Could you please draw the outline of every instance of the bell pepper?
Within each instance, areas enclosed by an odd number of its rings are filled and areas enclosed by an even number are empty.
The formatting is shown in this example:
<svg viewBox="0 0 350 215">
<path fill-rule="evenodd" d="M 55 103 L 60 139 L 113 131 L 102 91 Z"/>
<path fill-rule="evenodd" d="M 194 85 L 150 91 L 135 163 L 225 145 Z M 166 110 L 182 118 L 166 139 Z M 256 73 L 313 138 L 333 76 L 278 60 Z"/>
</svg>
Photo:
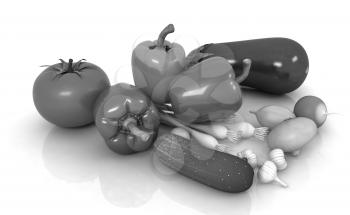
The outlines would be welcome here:
<svg viewBox="0 0 350 215">
<path fill-rule="evenodd" d="M 157 41 L 145 41 L 136 46 L 132 54 L 132 69 L 135 85 L 148 95 L 155 103 L 163 103 L 169 101 L 167 89 L 173 77 L 178 74 L 183 70 L 185 59 L 185 52 L 182 46 L 176 43 L 171 43 L 165 40 L 165 37 L 170 33 L 174 32 L 174 27 L 171 23 L 161 32 Z"/>
<path fill-rule="evenodd" d="M 119 83 L 109 88 L 100 95 L 95 106 L 95 123 L 98 130 L 111 150 L 120 154 L 129 154 L 144 151 L 150 148 L 157 135 L 160 122 L 157 108 L 155 106 L 149 98 L 139 89 L 134 86 L 124 83 Z"/>
<path fill-rule="evenodd" d="M 183 72 L 175 77 L 169 86 L 169 94 L 171 107 L 176 117 L 185 122 L 198 123 L 208 122 L 220 119 L 224 119 L 235 113 L 242 106 L 242 99 L 241 90 L 239 84 L 241 82 L 248 76 L 251 63 L 251 59 L 243 59 L 243 72 L 240 76 L 236 77 L 233 68 L 225 58 L 216 56 L 209 54 L 198 53 L 194 52 L 188 56 L 187 69 Z"/>
</svg>

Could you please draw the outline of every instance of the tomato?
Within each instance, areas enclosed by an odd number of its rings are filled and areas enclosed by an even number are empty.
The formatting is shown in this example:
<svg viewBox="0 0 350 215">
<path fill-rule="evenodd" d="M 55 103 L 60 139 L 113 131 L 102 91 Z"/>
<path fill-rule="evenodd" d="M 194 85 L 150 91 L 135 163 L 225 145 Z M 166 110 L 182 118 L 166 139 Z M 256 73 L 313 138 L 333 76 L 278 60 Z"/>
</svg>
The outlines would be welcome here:
<svg viewBox="0 0 350 215">
<path fill-rule="evenodd" d="M 33 99 L 36 108 L 43 118 L 44 118 L 48 121 L 61 127 L 77 127 L 86 125 L 94 122 L 93 109 L 95 101 L 100 93 L 110 85 L 109 79 L 103 70 L 97 66 L 84 60 L 79 61 L 74 63 L 71 58 L 68 63 L 60 59 L 60 63 L 52 65 L 47 68 L 39 75 L 35 81 L 33 89 Z"/>
</svg>

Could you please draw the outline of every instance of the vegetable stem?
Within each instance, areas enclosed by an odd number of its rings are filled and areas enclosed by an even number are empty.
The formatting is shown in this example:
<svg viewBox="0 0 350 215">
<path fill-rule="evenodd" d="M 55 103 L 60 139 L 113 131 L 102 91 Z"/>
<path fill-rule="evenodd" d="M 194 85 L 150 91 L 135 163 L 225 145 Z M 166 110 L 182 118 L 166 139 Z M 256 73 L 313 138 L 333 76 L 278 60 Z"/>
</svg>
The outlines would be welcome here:
<svg viewBox="0 0 350 215">
<path fill-rule="evenodd" d="M 157 47 L 163 48 L 164 46 L 164 42 L 167 35 L 174 32 L 175 30 L 175 29 L 173 24 L 170 24 L 164 28 L 159 35 L 157 42 Z"/>
<path fill-rule="evenodd" d="M 239 84 L 245 80 L 248 76 L 249 75 L 252 62 L 251 59 L 247 58 L 245 59 L 243 59 L 243 72 L 240 76 L 236 77 L 236 82 Z"/>
<path fill-rule="evenodd" d="M 73 65 L 73 59 L 69 59 L 68 65 L 67 72 L 70 73 L 74 72 Z"/>
<path fill-rule="evenodd" d="M 145 142 L 148 141 L 151 135 L 151 133 L 143 130 L 138 127 L 135 120 L 131 118 L 129 118 L 124 121 L 124 127 L 128 128 L 131 133 L 136 136 L 140 138 L 141 138 L 141 140 Z"/>
</svg>

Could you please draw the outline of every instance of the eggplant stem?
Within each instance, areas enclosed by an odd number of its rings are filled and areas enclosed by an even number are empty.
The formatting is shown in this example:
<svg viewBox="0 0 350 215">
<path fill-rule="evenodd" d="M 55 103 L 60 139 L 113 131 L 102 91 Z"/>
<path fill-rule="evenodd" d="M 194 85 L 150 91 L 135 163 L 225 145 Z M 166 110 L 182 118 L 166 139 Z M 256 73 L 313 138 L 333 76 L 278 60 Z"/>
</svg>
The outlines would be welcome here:
<svg viewBox="0 0 350 215">
<path fill-rule="evenodd" d="M 167 35 L 174 32 L 175 30 L 174 25 L 172 24 L 167 25 L 164 29 L 163 29 L 159 35 L 157 42 L 157 47 L 163 48 L 164 46 L 165 39 Z"/>
<path fill-rule="evenodd" d="M 236 77 L 236 82 L 239 84 L 245 80 L 248 76 L 249 75 L 252 62 L 251 59 L 247 58 L 245 59 L 243 59 L 243 72 L 240 76 Z"/>
</svg>

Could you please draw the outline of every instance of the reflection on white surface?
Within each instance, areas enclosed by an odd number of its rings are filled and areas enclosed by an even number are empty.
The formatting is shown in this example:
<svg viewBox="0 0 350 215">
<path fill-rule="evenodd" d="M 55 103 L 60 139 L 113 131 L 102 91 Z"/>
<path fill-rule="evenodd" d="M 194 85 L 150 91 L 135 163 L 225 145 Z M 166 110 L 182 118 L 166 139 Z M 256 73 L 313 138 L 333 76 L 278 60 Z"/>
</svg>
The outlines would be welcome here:
<svg viewBox="0 0 350 215">
<path fill-rule="evenodd" d="M 247 192 L 236 194 L 225 193 L 206 186 L 178 174 L 161 164 L 161 163 L 153 153 L 153 171 L 159 181 L 158 185 L 161 192 L 170 199 L 184 206 L 196 210 L 201 214 L 216 215 L 214 214 L 227 215 L 231 214 L 243 215 L 250 214 L 251 206 L 252 201 L 249 192 Z"/>
<path fill-rule="evenodd" d="M 154 160 L 153 151 L 128 156 L 118 155 L 112 152 L 105 146 L 96 129 L 92 127 L 77 129 L 65 129 L 54 127 L 49 133 L 45 141 L 43 148 L 42 155 L 45 166 L 50 173 L 61 180 L 72 182 L 83 182 L 95 180 L 99 180 L 102 193 L 106 200 L 116 206 L 124 208 L 139 207 L 151 200 L 155 192 L 159 189 L 167 197 L 171 200 L 205 214 L 249 214 L 251 206 L 251 199 L 248 192 L 234 195 L 215 190 L 177 174 L 164 166 L 161 170 L 157 169 L 157 165 L 163 165 Z M 203 202 L 210 200 L 210 204 L 203 204 Z M 162 133 L 168 130 L 163 128 Z M 163 175 L 167 171 L 168 175 Z"/>
<path fill-rule="evenodd" d="M 44 163 L 49 172 L 55 176 L 66 181 L 73 182 L 82 182 L 99 179 L 102 192 L 107 200 L 117 206 L 124 207 L 137 207 L 143 205 L 150 199 L 157 188 L 154 176 L 151 170 L 151 164 L 149 154 L 151 152 L 142 153 L 132 156 L 126 156 L 118 155 L 110 151 L 104 143 L 97 130 L 93 126 L 88 128 L 72 129 L 53 128 L 47 137 L 44 144 L 42 154 Z"/>
<path fill-rule="evenodd" d="M 279 177 L 289 183 L 290 188 L 284 189 L 272 184 L 265 185 L 258 183 L 256 179 L 252 188 L 247 192 L 239 194 L 229 194 L 218 191 L 193 181 L 178 174 L 159 163 L 153 155 L 152 150 L 147 152 L 128 156 L 117 155 L 109 150 L 93 125 L 87 128 L 73 129 L 63 129 L 55 127 L 50 131 L 44 142 L 42 153 L 44 165 L 50 173 L 60 179 L 71 182 L 82 182 L 98 180 L 102 193 L 106 200 L 116 206 L 124 208 L 139 207 L 149 203 L 158 191 L 170 200 L 196 211 L 201 214 L 250 214 L 254 202 L 257 198 L 260 205 L 273 205 L 268 200 L 275 196 L 292 189 L 300 189 L 309 184 L 309 180 L 318 180 L 309 178 L 309 167 L 313 165 L 308 159 L 319 156 L 322 145 L 322 139 L 320 134 L 309 144 L 305 147 L 299 157 L 287 157 L 288 167 L 285 171 L 279 173 Z M 243 90 L 243 105 L 239 113 L 248 121 L 258 127 L 255 116 L 249 113 L 251 109 L 256 110 L 266 105 L 281 105 L 291 109 L 295 102 L 290 96 L 273 96 L 251 90 Z M 266 143 L 256 140 L 250 139 L 235 145 L 237 152 L 247 148 L 253 149 L 256 153 L 261 162 L 265 161 L 269 150 Z M 162 128 L 160 133 L 167 132 L 167 128 Z"/>
<path fill-rule="evenodd" d="M 157 182 L 155 176 L 151 170 L 151 161 L 149 152 L 141 153 L 134 156 L 115 156 L 115 154 L 111 154 L 108 157 L 104 158 L 98 171 L 101 189 L 104 196 L 108 201 L 119 207 L 138 207 L 143 205 L 149 201 L 158 188 Z"/>
<path fill-rule="evenodd" d="M 44 142 L 42 154 L 45 167 L 55 176 L 61 179 L 71 182 L 81 182 L 96 179 L 99 163 L 104 155 L 103 150 L 104 148 L 96 130 L 93 126 L 87 128 L 73 129 L 66 129 L 55 127 L 50 131 Z"/>
</svg>

